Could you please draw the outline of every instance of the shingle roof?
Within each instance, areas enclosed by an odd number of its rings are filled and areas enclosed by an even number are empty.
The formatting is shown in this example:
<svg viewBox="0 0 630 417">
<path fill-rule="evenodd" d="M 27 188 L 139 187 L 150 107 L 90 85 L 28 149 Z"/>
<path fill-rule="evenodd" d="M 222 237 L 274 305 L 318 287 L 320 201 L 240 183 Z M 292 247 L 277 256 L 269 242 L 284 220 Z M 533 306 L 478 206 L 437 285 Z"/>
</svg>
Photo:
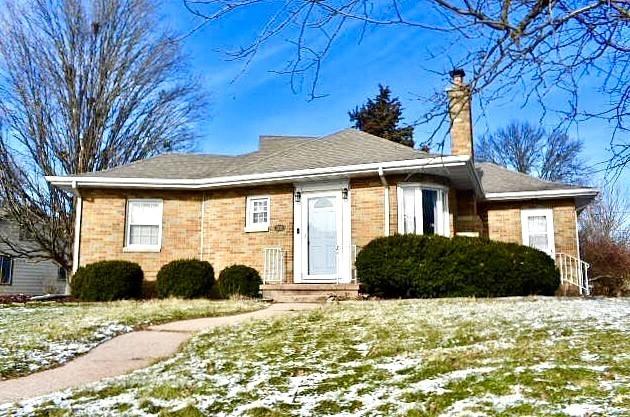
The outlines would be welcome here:
<svg viewBox="0 0 630 417">
<path fill-rule="evenodd" d="M 513 171 L 501 166 L 491 163 L 484 162 L 482 163 L 476 163 L 476 170 L 485 193 L 517 192 L 528 191 L 536 191 L 553 190 L 577 188 L 583 188 L 562 183 L 545 181 L 525 174 Z"/>
<path fill-rule="evenodd" d="M 302 143 L 306 140 L 313 140 L 318 139 L 317 137 L 307 136 L 288 136 L 266 135 L 261 135 L 259 142 L 259 152 L 273 152 L 280 151 L 287 148 L 288 146 L 292 146 L 297 144 Z"/>
<path fill-rule="evenodd" d="M 165 154 L 112 169 L 83 175 L 89 177 L 138 178 L 195 179 L 239 175 L 244 175 L 315 168 L 319 168 L 425 158 L 433 156 L 427 153 L 354 129 L 348 129 L 317 139 L 310 137 L 282 137 L 272 136 L 261 137 L 261 148 L 256 152 L 235 156 L 192 154 Z"/>
<path fill-rule="evenodd" d="M 203 154 L 165 154 L 101 172 L 82 174 L 83 177 L 132 178 L 159 179 L 210 179 L 218 177 L 256 174 L 317 168 L 323 168 L 372 163 L 418 159 L 439 156 L 408 147 L 355 129 L 347 129 L 319 138 L 307 136 L 260 136 L 259 151 L 235 156 Z M 567 184 L 544 181 L 531 176 L 513 171 L 492 163 L 475 163 L 476 169 L 485 193 L 492 193 L 555 190 L 578 188 Z"/>
</svg>

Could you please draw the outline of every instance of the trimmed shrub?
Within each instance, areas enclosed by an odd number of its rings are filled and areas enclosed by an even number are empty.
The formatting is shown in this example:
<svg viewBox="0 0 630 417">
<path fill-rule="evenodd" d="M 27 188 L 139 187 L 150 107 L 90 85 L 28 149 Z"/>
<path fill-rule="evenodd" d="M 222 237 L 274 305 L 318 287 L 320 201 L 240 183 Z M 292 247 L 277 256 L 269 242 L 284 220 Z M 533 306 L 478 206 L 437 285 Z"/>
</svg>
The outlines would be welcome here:
<svg viewBox="0 0 630 417">
<path fill-rule="evenodd" d="M 385 298 L 416 298 L 472 296 L 486 297 L 528 295 L 536 294 L 553 295 L 561 281 L 553 260 L 544 252 L 525 246 L 476 238 L 456 237 L 451 239 L 435 235 L 429 236 L 407 234 L 374 239 L 360 251 L 356 261 L 357 274 L 366 293 Z"/>
<path fill-rule="evenodd" d="M 219 276 L 217 283 L 218 291 L 221 297 L 228 298 L 233 295 L 239 295 L 249 297 L 259 297 L 260 289 L 262 281 L 258 272 L 253 268 L 243 265 L 232 265 L 222 270 Z"/>
<path fill-rule="evenodd" d="M 123 299 L 133 299 L 140 298 L 142 293 L 143 272 L 140 266 L 136 263 L 125 261 L 114 260 L 112 261 L 103 261 L 94 263 L 78 268 L 71 280 L 71 295 L 82 301 L 109 301 Z"/>
<path fill-rule="evenodd" d="M 163 266 L 158 273 L 156 284 L 157 293 L 160 298 L 173 297 L 178 297 L 188 299 L 207 296 L 214 283 L 214 271 L 210 263 L 193 259 L 187 259 L 173 261 Z"/>
</svg>

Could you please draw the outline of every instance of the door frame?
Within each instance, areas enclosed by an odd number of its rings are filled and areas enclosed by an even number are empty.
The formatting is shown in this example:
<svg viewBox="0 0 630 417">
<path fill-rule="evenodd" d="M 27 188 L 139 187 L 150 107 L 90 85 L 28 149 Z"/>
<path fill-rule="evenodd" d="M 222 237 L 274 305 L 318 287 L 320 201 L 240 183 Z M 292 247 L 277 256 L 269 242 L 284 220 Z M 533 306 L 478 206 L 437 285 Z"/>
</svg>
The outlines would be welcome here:
<svg viewBox="0 0 630 417">
<path fill-rule="evenodd" d="M 549 249 L 546 253 L 550 256 L 555 259 L 556 250 L 555 247 L 555 230 L 553 220 L 553 209 L 549 208 L 535 208 L 531 209 L 521 209 L 521 217 L 522 245 L 529 246 L 528 216 L 545 216 L 547 219 L 547 229 Z"/>
<path fill-rule="evenodd" d="M 295 184 L 294 197 L 294 258 L 293 283 L 350 283 L 352 275 L 351 216 L 351 196 L 348 180 L 337 181 L 315 182 Z M 337 224 L 340 235 L 340 245 L 337 255 L 337 274 L 320 278 L 309 277 L 307 273 L 308 260 L 307 223 L 306 217 L 308 208 L 306 203 L 309 196 L 320 195 L 331 195 L 335 194 L 338 203 Z M 343 189 L 348 189 L 347 198 L 343 198 Z M 295 197 L 298 192 L 301 197 L 299 202 Z"/>
</svg>

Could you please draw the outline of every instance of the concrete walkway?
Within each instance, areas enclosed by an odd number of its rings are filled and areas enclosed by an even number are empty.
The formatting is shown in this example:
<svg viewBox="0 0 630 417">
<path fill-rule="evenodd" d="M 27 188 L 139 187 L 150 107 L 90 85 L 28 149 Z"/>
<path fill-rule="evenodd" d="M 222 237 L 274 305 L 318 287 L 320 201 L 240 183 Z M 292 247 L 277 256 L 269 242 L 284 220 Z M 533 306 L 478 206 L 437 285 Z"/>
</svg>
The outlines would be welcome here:
<svg viewBox="0 0 630 417">
<path fill-rule="evenodd" d="M 288 304 L 273 304 L 265 309 L 243 314 L 178 321 L 149 327 L 148 329 L 124 334 L 97 346 L 86 354 L 75 359 L 60 367 L 13 379 L 0 382 L 0 404 L 36 397 L 68 388 L 80 386 L 106 378 L 122 375 L 134 370 L 146 367 L 177 352 L 180 346 L 197 332 L 223 326 L 235 325 L 253 320 L 266 319 L 293 312 L 319 308 L 318 304 Z"/>
</svg>

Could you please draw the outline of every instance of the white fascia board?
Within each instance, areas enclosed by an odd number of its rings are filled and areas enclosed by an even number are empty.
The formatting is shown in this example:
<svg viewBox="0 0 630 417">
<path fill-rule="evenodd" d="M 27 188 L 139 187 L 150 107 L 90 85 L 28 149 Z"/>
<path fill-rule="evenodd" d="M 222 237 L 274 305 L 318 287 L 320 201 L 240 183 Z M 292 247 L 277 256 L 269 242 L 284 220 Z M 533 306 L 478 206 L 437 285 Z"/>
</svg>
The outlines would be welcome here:
<svg viewBox="0 0 630 417">
<path fill-rule="evenodd" d="M 562 189 L 533 191 L 511 192 L 489 193 L 485 193 L 485 199 L 489 201 L 504 201 L 511 200 L 534 199 L 542 199 L 561 198 L 565 197 L 569 198 L 584 197 L 594 197 L 599 194 L 599 190 L 592 188 L 576 188 L 572 189 Z"/>
<path fill-rule="evenodd" d="M 438 157 L 343 166 L 308 169 L 222 177 L 199 179 L 138 178 L 89 177 L 81 176 L 45 176 L 46 180 L 53 185 L 70 191 L 76 187 L 131 188 L 158 188 L 181 189 L 204 189 L 220 187 L 254 184 L 322 177 L 328 177 L 338 175 L 349 175 L 373 172 L 378 172 L 379 168 L 387 172 L 403 171 L 408 169 L 464 165 L 469 161 L 470 156 L 443 156 Z"/>
</svg>

